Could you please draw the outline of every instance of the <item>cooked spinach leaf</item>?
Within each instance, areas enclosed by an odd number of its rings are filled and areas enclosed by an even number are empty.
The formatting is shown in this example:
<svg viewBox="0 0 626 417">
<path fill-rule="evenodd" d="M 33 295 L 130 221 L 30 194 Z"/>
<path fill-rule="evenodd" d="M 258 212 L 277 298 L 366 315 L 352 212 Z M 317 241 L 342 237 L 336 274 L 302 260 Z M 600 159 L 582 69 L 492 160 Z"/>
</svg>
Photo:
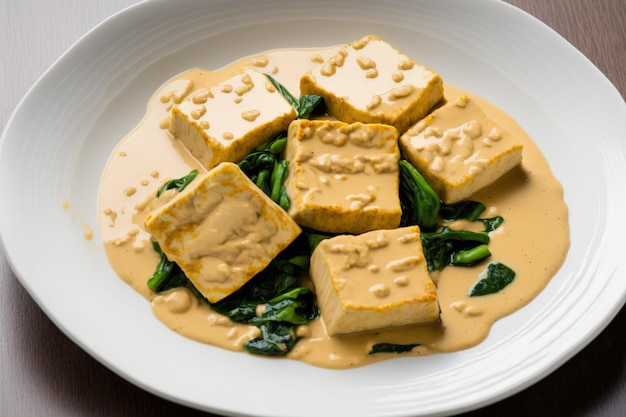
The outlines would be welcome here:
<svg viewBox="0 0 626 417">
<path fill-rule="evenodd" d="M 323 104 L 323 100 L 321 96 L 317 95 L 308 95 L 304 94 L 299 99 L 299 105 L 297 109 L 299 119 L 305 119 L 309 118 L 311 114 L 319 108 Z"/>
<path fill-rule="evenodd" d="M 476 220 L 482 222 L 485 228 L 484 231 L 485 233 L 489 233 L 497 229 L 504 221 L 503 217 L 499 216 L 495 216 L 497 217 L 489 218 L 483 218 Z"/>
<path fill-rule="evenodd" d="M 470 297 L 477 296 L 482 296 L 497 293 L 511 283 L 515 278 L 516 274 L 511 268 L 499 262 L 494 261 L 488 264 L 486 269 L 481 275 L 475 285 L 471 289 L 468 294 Z"/>
<path fill-rule="evenodd" d="M 399 193 L 402 211 L 401 226 L 418 225 L 422 231 L 429 232 L 437 229 L 439 220 L 439 212 L 441 204 L 439 197 L 422 176 L 415 167 L 405 160 L 399 161 L 400 175 L 400 184 Z"/>
<path fill-rule="evenodd" d="M 272 84 L 294 108 L 296 110 L 298 119 L 307 119 L 323 102 L 322 97 L 318 95 L 303 95 L 299 98 L 297 98 L 290 93 L 286 88 L 269 74 L 264 74 Z"/>
<path fill-rule="evenodd" d="M 284 185 L 288 172 L 288 161 L 280 158 L 285 146 L 287 138 L 281 135 L 261 145 L 253 152 L 249 154 L 238 163 L 239 168 L 269 197 L 286 211 L 289 209 L 290 201 Z"/>
<path fill-rule="evenodd" d="M 457 203 L 446 205 L 442 203 L 439 213 L 443 219 L 447 221 L 465 219 L 463 220 L 475 221 L 486 208 L 484 204 L 476 201 L 462 201 Z"/>
<path fill-rule="evenodd" d="M 215 310 L 227 316 L 233 321 L 255 325 L 261 330 L 261 336 L 244 343 L 244 349 L 252 353 L 271 355 L 283 355 L 289 352 L 297 342 L 296 325 L 304 324 L 317 317 L 319 313 L 314 301 L 314 294 L 307 288 L 301 286 L 280 294 L 263 304 L 250 299 L 240 301 L 229 311 L 222 310 L 223 306 L 233 303 L 233 299 L 224 303 L 220 302 L 213 306 Z M 257 316 L 257 309 L 260 303 L 263 308 L 261 314 Z"/>
<path fill-rule="evenodd" d="M 173 179 L 166 182 L 157 190 L 157 197 L 160 197 L 161 194 L 167 190 L 171 189 L 175 189 L 180 192 L 198 175 L 198 170 L 194 169 L 187 174 L 187 175 L 177 179 Z"/>
<path fill-rule="evenodd" d="M 168 260 L 166 255 L 162 251 L 159 244 L 153 241 L 152 244 L 153 250 L 159 254 L 160 258 L 159 262 L 152 276 L 148 280 L 147 284 L 149 288 L 158 293 L 179 287 L 185 287 L 197 293 L 197 291 L 177 264 Z"/>
<path fill-rule="evenodd" d="M 250 340 L 244 344 L 244 349 L 249 352 L 255 354 L 259 354 L 273 356 L 283 356 L 293 349 L 298 340 L 294 326 L 280 322 L 266 322 L 259 325 L 261 332 L 261 336 Z"/>
<path fill-rule="evenodd" d="M 308 241 L 311 253 L 311 255 L 320 242 L 331 237 L 332 237 L 332 235 L 320 233 L 320 232 L 308 230 L 305 230 L 304 233 Z"/>
<path fill-rule="evenodd" d="M 497 229 L 504 221 L 503 217 L 499 216 L 491 218 L 479 218 L 486 208 L 482 202 L 468 200 L 448 205 L 442 205 L 439 213 L 442 219 L 446 221 L 460 220 L 477 221 L 481 222 L 485 227 L 484 231 L 488 233 Z"/>
<path fill-rule="evenodd" d="M 284 160 L 280 160 L 275 163 L 270 176 L 270 181 L 271 187 L 269 196 L 272 200 L 277 203 L 286 211 L 288 211 L 290 206 L 290 200 L 287 194 L 286 189 L 284 184 L 288 173 L 288 161 Z"/>
<path fill-rule="evenodd" d="M 255 150 L 255 152 L 266 152 L 276 156 L 280 156 L 284 150 L 287 142 L 287 136 L 281 134 L 272 139 L 271 139 L 264 143 L 258 146 Z"/>
<path fill-rule="evenodd" d="M 458 253 L 472 249 L 480 245 L 485 245 L 489 243 L 490 238 L 485 232 L 475 232 L 460 230 L 461 231 L 453 230 L 447 227 L 442 227 L 439 231 L 433 232 L 421 233 L 421 240 L 429 271 L 441 270 L 447 266 L 453 263 L 454 258 Z M 485 251 L 480 251 L 471 257 L 471 265 L 478 263 L 483 259 L 478 255 L 485 255 Z"/>
<path fill-rule="evenodd" d="M 482 244 L 468 249 L 455 251 L 451 256 L 450 264 L 458 266 L 470 266 L 475 265 L 479 263 L 483 260 L 492 255 L 486 244 Z"/>
<path fill-rule="evenodd" d="M 244 347 L 248 352 L 270 355 L 283 355 L 289 352 L 297 342 L 296 327 L 316 318 L 319 314 L 314 295 L 308 288 L 301 286 L 301 276 L 308 269 L 310 250 L 305 236 L 301 235 L 293 244 L 275 258 L 268 267 L 258 274 L 239 290 L 222 300 L 212 305 L 216 311 L 227 316 L 233 321 L 258 326 L 262 335 L 246 343 Z"/>
<path fill-rule="evenodd" d="M 485 210 L 485 205 L 476 201 L 465 201 L 453 204 L 442 204 L 438 196 L 415 167 L 405 160 L 401 160 L 399 164 L 400 170 L 400 198 L 402 209 L 401 226 L 416 225 L 420 226 L 422 243 L 429 271 L 441 270 L 449 265 L 466 266 L 474 265 L 488 258 L 491 254 L 487 246 L 489 242 L 488 232 L 495 230 L 502 222 L 502 218 L 498 217 L 491 219 L 479 219 L 480 214 Z M 484 232 L 456 231 L 446 227 L 439 227 L 439 218 L 449 221 L 462 219 L 470 221 L 481 221 L 485 227 Z"/>
<path fill-rule="evenodd" d="M 284 293 L 280 294 L 265 303 L 264 308 L 260 316 L 254 317 L 249 322 L 253 324 L 258 324 L 270 321 L 276 321 L 287 322 L 293 324 L 305 324 L 317 315 L 317 311 L 312 299 L 313 293 L 307 288 L 303 287 L 299 287 Z"/>
<path fill-rule="evenodd" d="M 372 348 L 369 353 L 370 355 L 380 353 L 403 353 L 411 351 L 414 347 L 420 346 L 420 344 L 400 344 L 384 343 L 380 343 L 372 346 Z"/>
<path fill-rule="evenodd" d="M 291 263 L 289 259 L 285 259 L 280 256 L 269 264 L 270 265 L 258 274 L 239 290 L 213 305 L 215 310 L 231 318 L 231 320 L 238 322 L 248 322 L 256 317 L 256 309 L 259 304 L 264 304 L 278 296 L 300 287 L 300 274 L 305 268 L 299 264 L 301 259 L 297 258 L 298 264 Z"/>
</svg>

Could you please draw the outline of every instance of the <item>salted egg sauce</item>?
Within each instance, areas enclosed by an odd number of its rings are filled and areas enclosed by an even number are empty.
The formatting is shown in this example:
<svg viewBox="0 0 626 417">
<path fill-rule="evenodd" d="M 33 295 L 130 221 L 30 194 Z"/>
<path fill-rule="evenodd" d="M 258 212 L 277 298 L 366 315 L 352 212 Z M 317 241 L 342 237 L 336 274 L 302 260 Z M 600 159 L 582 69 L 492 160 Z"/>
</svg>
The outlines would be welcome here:
<svg viewBox="0 0 626 417">
<path fill-rule="evenodd" d="M 505 222 L 490 235 L 491 259 L 504 263 L 516 272 L 516 279 L 499 293 L 480 297 L 468 297 L 468 292 L 485 268 L 484 264 L 473 267 L 448 267 L 431 275 L 436 284 L 441 311 L 440 321 L 434 323 L 332 338 L 326 335 L 322 317 L 298 328 L 298 333 L 302 338 L 287 356 L 316 366 L 339 369 L 355 367 L 399 356 L 393 353 L 367 354 L 375 343 L 421 344 L 403 356 L 459 351 L 476 345 L 486 338 L 493 323 L 526 305 L 543 289 L 562 264 L 569 247 L 568 210 L 564 202 L 562 186 L 553 175 L 545 158 L 532 140 L 513 118 L 489 102 L 459 88 L 445 84 L 445 96 L 448 101 L 465 94 L 477 101 L 488 116 L 522 142 L 524 147 L 522 164 L 471 197 L 488 207 L 482 217 L 504 216 Z M 220 83 L 247 66 L 271 74 L 290 91 L 297 95 L 300 75 L 336 52 L 338 47 L 311 50 L 278 50 L 243 59 L 215 72 L 202 69 L 193 69 L 169 79 L 150 99 L 145 117 L 115 148 L 103 174 L 99 196 L 99 227 L 108 259 L 116 274 L 149 301 L 155 316 L 169 328 L 188 338 L 230 350 L 241 351 L 246 341 L 259 335 L 257 327 L 230 322 L 228 318 L 213 311 L 207 303 L 200 302 L 186 289 L 176 289 L 157 295 L 145 285 L 160 259 L 150 244 L 150 236 L 143 228 L 144 217 L 157 202 L 154 196 L 158 187 L 164 180 L 184 176 L 192 169 L 205 170 L 167 130 L 171 108 L 200 86 Z M 480 225 L 458 222 L 450 227 L 468 229 Z"/>
</svg>

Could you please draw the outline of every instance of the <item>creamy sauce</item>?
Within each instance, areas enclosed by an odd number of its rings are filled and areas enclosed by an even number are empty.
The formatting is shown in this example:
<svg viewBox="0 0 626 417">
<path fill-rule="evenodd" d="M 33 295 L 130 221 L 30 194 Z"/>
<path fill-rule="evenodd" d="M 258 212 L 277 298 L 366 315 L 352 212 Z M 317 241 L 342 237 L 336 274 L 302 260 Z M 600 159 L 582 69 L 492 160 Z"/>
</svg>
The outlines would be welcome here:
<svg viewBox="0 0 626 417">
<path fill-rule="evenodd" d="M 299 327 L 298 334 L 303 337 L 287 356 L 316 366 L 339 369 L 360 366 L 398 356 L 394 354 L 367 355 L 374 343 L 417 343 L 421 345 L 403 356 L 457 351 L 476 345 L 485 339 L 493 322 L 525 306 L 543 289 L 564 261 L 569 245 L 568 211 L 563 199 L 563 188 L 553 175 L 542 153 L 515 120 L 490 103 L 457 87 L 445 84 L 445 96 L 449 101 L 466 94 L 477 102 L 491 119 L 523 143 L 523 162 L 496 182 L 473 195 L 471 199 L 483 202 L 488 207 L 482 217 L 503 216 L 506 222 L 491 234 L 490 248 L 493 258 L 516 270 L 516 279 L 498 294 L 468 298 L 467 293 L 484 269 L 484 265 L 469 268 L 449 267 L 431 276 L 436 286 L 442 319 L 434 323 L 346 336 L 327 337 L 322 318 Z M 145 118 L 114 150 L 102 178 L 99 199 L 99 225 L 107 255 L 114 271 L 126 282 L 150 302 L 155 316 L 171 329 L 188 338 L 238 352 L 246 341 L 259 335 L 257 327 L 233 323 L 227 318 L 214 312 L 185 289 L 176 289 L 163 294 L 155 294 L 145 285 L 158 261 L 158 255 L 151 249 L 150 236 L 143 228 L 149 197 L 165 179 L 184 176 L 192 169 L 205 170 L 167 131 L 172 107 L 200 87 L 218 84 L 242 69 L 250 66 L 272 75 L 292 92 L 299 92 L 299 76 L 336 53 L 337 47 L 315 50 L 275 51 L 244 59 L 216 72 L 194 69 L 177 76 L 165 83 L 150 100 Z M 458 222 L 451 227 L 468 228 L 472 226 Z"/>
</svg>

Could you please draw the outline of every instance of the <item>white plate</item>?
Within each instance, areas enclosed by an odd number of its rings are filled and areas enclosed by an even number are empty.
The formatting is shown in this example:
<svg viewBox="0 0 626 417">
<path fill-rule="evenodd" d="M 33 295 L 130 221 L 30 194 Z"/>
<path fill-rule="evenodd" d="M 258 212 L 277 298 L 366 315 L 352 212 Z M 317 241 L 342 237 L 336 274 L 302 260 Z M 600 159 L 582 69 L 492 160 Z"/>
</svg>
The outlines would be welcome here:
<svg viewBox="0 0 626 417">
<path fill-rule="evenodd" d="M 626 288 L 622 250 L 626 226 L 623 217 L 626 201 L 621 182 L 626 176 L 626 105 L 615 89 L 584 56 L 544 25 L 519 10 L 499 1 L 318 1 L 272 0 L 263 2 L 186 0 L 145 2 L 120 13 L 102 23 L 70 49 L 33 87 L 11 117 L 0 142 L 0 229 L 8 258 L 21 282 L 50 318 L 82 348 L 126 379 L 151 392 L 186 405 L 224 414 L 270 416 L 420 416 L 456 413 L 487 405 L 521 390 L 545 376 L 589 343 L 609 322 L 625 302 Z M 544 292 L 527 307 L 497 323 L 486 341 L 473 349 L 452 354 L 392 360 L 354 370 L 330 371 L 287 360 L 274 360 L 221 350 L 187 340 L 168 330 L 153 317 L 148 304 L 110 271 L 97 232 L 96 205 L 100 175 L 114 145 L 142 119 L 150 95 L 169 77 L 191 67 L 219 68 L 239 57 L 275 48 L 326 46 L 347 42 L 374 33 L 437 71 L 447 81 L 480 94 L 511 113 L 539 144 L 563 184 L 570 211 L 572 245 L 566 263 Z M 91 242 L 82 237 L 85 228 L 96 232 Z"/>
</svg>

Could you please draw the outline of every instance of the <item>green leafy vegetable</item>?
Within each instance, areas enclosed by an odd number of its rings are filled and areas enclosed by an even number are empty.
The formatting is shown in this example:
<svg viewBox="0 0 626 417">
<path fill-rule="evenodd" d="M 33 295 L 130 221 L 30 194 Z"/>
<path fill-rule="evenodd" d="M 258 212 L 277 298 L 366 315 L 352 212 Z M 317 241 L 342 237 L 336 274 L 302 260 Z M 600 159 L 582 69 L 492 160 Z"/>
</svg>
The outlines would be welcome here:
<svg viewBox="0 0 626 417">
<path fill-rule="evenodd" d="M 255 150 L 257 152 L 267 152 L 271 154 L 276 156 L 280 156 L 283 152 L 285 148 L 287 141 L 287 137 L 283 135 L 280 135 L 258 146 Z"/>
<path fill-rule="evenodd" d="M 405 160 L 399 161 L 400 173 L 400 200 L 402 208 L 402 213 L 401 226 L 418 225 L 422 231 L 433 231 L 437 229 L 439 220 L 440 201 L 439 197 L 429 185 L 415 167 Z"/>
<path fill-rule="evenodd" d="M 314 295 L 308 288 L 299 287 L 272 298 L 266 303 L 260 317 L 253 317 L 246 321 L 260 328 L 262 335 L 249 341 L 244 345 L 245 349 L 252 353 L 271 355 L 283 355 L 289 352 L 297 342 L 296 325 L 307 323 L 318 315 L 318 310 L 314 303 Z"/>
<path fill-rule="evenodd" d="M 312 253 L 320 242 L 333 236 L 325 234 L 324 234 L 314 231 L 307 230 L 306 232 L 305 230 L 305 235 L 307 238 L 309 246 L 311 249 L 311 253 Z"/>
<path fill-rule="evenodd" d="M 458 253 L 472 249 L 480 245 L 484 245 L 488 244 L 490 239 L 487 233 L 481 232 L 461 231 L 453 230 L 447 227 L 443 227 L 435 232 L 421 233 L 421 239 L 429 271 L 440 270 L 453 263 L 455 255 L 459 256 Z M 484 259 L 473 255 L 471 265 L 475 264 Z M 487 252 L 481 251 L 476 255 L 482 254 L 491 255 Z"/>
<path fill-rule="evenodd" d="M 499 216 L 491 218 L 478 218 L 486 208 L 484 204 L 476 201 L 462 201 L 457 203 L 449 205 L 442 205 L 439 213 L 442 218 L 446 221 L 460 220 L 477 221 L 481 222 L 484 226 L 487 233 L 491 232 L 497 229 L 504 221 L 503 217 Z"/>
<path fill-rule="evenodd" d="M 414 347 L 420 346 L 420 344 L 400 344 L 384 343 L 380 343 L 372 346 L 372 348 L 369 353 L 370 355 L 380 353 L 403 353 L 411 351 Z"/>
<path fill-rule="evenodd" d="M 287 89 L 269 74 L 264 74 L 272 84 L 294 108 L 296 110 L 298 119 L 307 119 L 319 105 L 323 103 L 322 97 L 318 95 L 303 95 L 299 98 L 297 98 L 290 93 Z"/>
<path fill-rule="evenodd" d="M 500 291 L 508 285 L 515 279 L 516 273 L 509 267 L 499 262 L 492 262 L 487 265 L 486 269 L 481 275 L 475 285 L 471 289 L 468 294 L 470 297 L 477 296 L 482 296 L 496 293 Z"/>
<path fill-rule="evenodd" d="M 286 87 L 285 87 L 269 74 L 265 73 L 265 75 L 272 84 L 291 105 L 298 111 L 300 104 L 299 99 L 291 94 Z"/>
<path fill-rule="evenodd" d="M 439 212 L 442 218 L 447 221 L 463 219 L 471 221 L 475 221 L 486 208 L 484 204 L 476 201 L 462 201 L 457 203 L 448 205 L 442 204 Z"/>
<path fill-rule="evenodd" d="M 279 136 L 261 145 L 253 152 L 249 154 L 237 164 L 240 168 L 261 190 L 286 211 L 289 209 L 290 201 L 285 188 L 284 183 L 288 173 L 288 161 L 281 159 L 281 155 L 284 150 L 287 138 L 283 136 Z"/>
<path fill-rule="evenodd" d="M 153 249 L 161 256 L 154 273 L 147 282 L 148 287 L 157 293 L 166 291 L 173 288 L 182 287 L 186 287 L 191 289 L 195 292 L 195 288 L 177 264 L 168 260 L 157 242 L 152 242 Z"/>
<path fill-rule="evenodd" d="M 216 311 L 227 316 L 233 321 L 257 326 L 261 331 L 261 336 L 247 342 L 244 347 L 248 352 L 269 355 L 283 355 L 289 352 L 297 342 L 296 327 L 316 318 L 319 314 L 314 295 L 308 288 L 301 286 L 301 275 L 308 269 L 310 249 L 306 241 L 306 237 L 300 236 L 294 243 L 271 262 L 269 266 L 251 280 L 238 291 L 213 305 Z M 261 305 L 261 313 L 256 312 Z"/>
<path fill-rule="evenodd" d="M 279 257 L 272 261 L 268 267 L 262 271 L 253 278 L 245 285 L 241 289 L 213 305 L 214 309 L 219 312 L 230 317 L 232 321 L 248 323 L 256 317 L 256 307 L 260 304 L 264 304 L 278 296 L 300 287 L 300 274 L 308 265 L 302 267 L 299 256 L 297 259 L 297 263 L 293 263 L 279 255 Z"/>
<path fill-rule="evenodd" d="M 487 244 L 482 244 L 469 249 L 463 250 L 459 250 L 453 253 L 451 257 L 450 264 L 458 266 L 471 266 L 479 263 L 483 260 L 492 255 L 488 248 Z"/>
<path fill-rule="evenodd" d="M 284 160 L 280 160 L 275 163 L 270 178 L 271 189 L 270 190 L 270 198 L 277 203 L 286 211 L 288 211 L 290 206 L 290 201 L 284 185 L 288 172 L 288 161 Z"/>
<path fill-rule="evenodd" d="M 273 356 L 282 356 L 287 354 L 294 347 L 298 340 L 294 326 L 280 322 L 269 322 L 259 325 L 262 335 L 245 343 L 244 349 L 251 353 Z"/>
<path fill-rule="evenodd" d="M 503 217 L 499 216 L 495 216 L 497 217 L 480 219 L 476 220 L 479 221 L 485 226 L 484 232 L 487 233 L 491 232 L 497 229 L 504 221 Z"/>
<path fill-rule="evenodd" d="M 322 97 L 318 95 L 305 95 L 300 96 L 299 103 L 299 107 L 295 110 L 297 110 L 299 119 L 305 119 L 309 118 L 312 113 L 323 103 Z"/>
<path fill-rule="evenodd" d="M 249 323 L 257 324 L 269 321 L 278 321 L 287 322 L 293 324 L 306 324 L 310 319 L 310 317 L 315 317 L 316 312 L 312 298 L 313 294 L 307 287 L 299 287 L 284 293 L 280 294 L 268 301 L 265 305 L 260 317 L 253 317 Z"/>
<path fill-rule="evenodd" d="M 177 179 L 170 180 L 163 184 L 157 191 L 157 197 L 160 197 L 161 194 L 167 190 L 171 189 L 175 189 L 180 192 L 198 175 L 198 171 L 194 169 L 194 170 L 190 171 L 187 175 Z"/>
<path fill-rule="evenodd" d="M 401 226 L 418 224 L 421 231 L 421 238 L 429 271 L 441 270 L 449 265 L 466 266 L 476 265 L 491 255 L 487 245 L 489 241 L 488 233 L 500 226 L 503 220 L 500 216 L 489 219 L 479 219 L 480 214 L 486 209 L 485 205 L 476 201 L 465 201 L 448 205 L 442 204 L 438 196 L 421 175 L 418 170 L 405 160 L 401 160 L 399 164 L 400 168 L 400 199 L 402 207 L 402 213 Z M 458 220 L 478 221 L 482 222 L 485 228 L 484 232 L 456 231 L 446 227 L 439 227 L 439 217 L 447 221 Z"/>
</svg>

